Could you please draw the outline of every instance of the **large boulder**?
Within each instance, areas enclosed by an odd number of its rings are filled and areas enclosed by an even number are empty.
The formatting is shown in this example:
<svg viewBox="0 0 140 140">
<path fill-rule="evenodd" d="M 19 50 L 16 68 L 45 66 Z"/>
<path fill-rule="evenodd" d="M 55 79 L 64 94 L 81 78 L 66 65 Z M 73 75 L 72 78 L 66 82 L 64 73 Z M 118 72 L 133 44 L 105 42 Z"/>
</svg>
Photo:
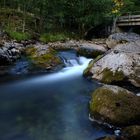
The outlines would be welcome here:
<svg viewBox="0 0 140 140">
<path fill-rule="evenodd" d="M 116 33 L 111 35 L 110 35 L 106 41 L 106 45 L 107 44 L 109 48 L 113 48 L 118 44 L 127 43 L 134 42 L 138 40 L 140 40 L 140 35 L 139 35 L 135 33 Z"/>
<path fill-rule="evenodd" d="M 140 97 L 137 96 L 131 92 L 123 88 L 116 86 L 105 85 L 105 86 L 99 88 L 93 92 L 92 97 L 90 104 L 90 116 L 94 119 L 99 121 L 103 123 L 108 123 L 112 125 L 119 126 L 127 126 L 131 124 L 135 124 L 140 123 L 140 108 L 139 110 L 140 102 Z"/>
<path fill-rule="evenodd" d="M 104 46 L 98 45 L 91 43 L 83 43 L 80 45 L 79 46 L 77 51 L 79 55 L 81 55 L 91 58 L 95 58 L 99 55 L 100 55 L 104 54 L 107 50 Z"/>
<path fill-rule="evenodd" d="M 33 69 L 30 70 L 32 70 L 35 68 L 34 67 L 39 69 L 40 70 L 53 70 L 60 66 L 62 63 L 61 59 L 57 56 L 57 52 L 51 48 L 50 49 L 48 45 L 36 44 L 37 45 L 29 46 L 27 47 L 25 53 L 26 51 L 26 54 L 33 67 Z"/>
<path fill-rule="evenodd" d="M 140 87 L 140 41 L 136 41 L 136 42 L 119 45 L 118 45 L 113 49 L 110 51 L 109 51 L 104 55 L 100 57 L 99 57 L 91 62 L 88 67 L 85 71 L 84 74 L 85 76 L 89 76 L 93 79 L 95 79 L 104 83 L 109 84 L 116 83 L 120 82 L 127 81 L 131 82 L 134 86 L 139 87 Z"/>
</svg>

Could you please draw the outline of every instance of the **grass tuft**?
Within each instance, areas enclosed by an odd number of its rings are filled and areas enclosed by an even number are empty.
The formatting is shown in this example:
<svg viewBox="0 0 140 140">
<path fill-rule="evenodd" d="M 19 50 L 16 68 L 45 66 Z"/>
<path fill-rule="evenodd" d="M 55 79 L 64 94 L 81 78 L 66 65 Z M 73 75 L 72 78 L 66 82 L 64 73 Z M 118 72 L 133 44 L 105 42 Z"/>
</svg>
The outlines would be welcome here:
<svg viewBox="0 0 140 140">
<path fill-rule="evenodd" d="M 59 33 L 53 34 L 50 33 L 46 33 L 41 35 L 39 40 L 44 43 L 53 42 L 60 41 L 64 41 L 68 40 L 68 36 L 63 33 Z"/>
<path fill-rule="evenodd" d="M 6 30 L 6 31 L 10 38 L 14 39 L 18 41 L 27 40 L 31 39 L 31 35 L 28 33 L 19 32 L 10 30 Z"/>
</svg>

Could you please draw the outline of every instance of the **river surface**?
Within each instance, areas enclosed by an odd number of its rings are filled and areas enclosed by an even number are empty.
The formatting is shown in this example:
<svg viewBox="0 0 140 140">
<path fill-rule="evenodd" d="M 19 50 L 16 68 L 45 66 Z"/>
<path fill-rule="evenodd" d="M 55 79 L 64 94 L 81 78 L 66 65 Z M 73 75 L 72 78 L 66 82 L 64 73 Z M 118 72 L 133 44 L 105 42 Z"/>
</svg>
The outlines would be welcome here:
<svg viewBox="0 0 140 140">
<path fill-rule="evenodd" d="M 91 92 L 95 90 L 99 86 L 96 82 L 92 82 L 88 81 L 82 77 L 83 70 L 86 68 L 90 60 L 84 57 L 77 57 L 74 52 L 61 52 L 60 55 L 63 60 L 66 66 L 61 70 L 55 73 L 50 74 L 36 75 L 30 77 L 26 75 L 18 76 L 13 75 L 13 77 L 6 80 L 1 78 L 0 83 L 0 140 L 95 140 L 95 139 L 103 136 L 112 134 L 113 132 L 107 128 L 89 120 L 88 109 L 88 103 L 90 99 Z M 13 69 L 17 69 L 13 67 L 12 72 L 13 74 Z"/>
</svg>

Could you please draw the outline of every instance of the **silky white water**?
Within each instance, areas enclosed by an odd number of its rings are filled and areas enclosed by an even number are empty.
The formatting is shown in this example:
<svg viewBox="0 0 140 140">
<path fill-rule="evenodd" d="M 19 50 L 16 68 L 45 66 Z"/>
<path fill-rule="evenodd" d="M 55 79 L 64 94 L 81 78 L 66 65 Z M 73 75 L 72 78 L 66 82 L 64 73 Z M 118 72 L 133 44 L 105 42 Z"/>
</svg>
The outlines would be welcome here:
<svg viewBox="0 0 140 140">
<path fill-rule="evenodd" d="M 68 62 L 65 61 L 65 66 L 67 66 L 63 68 L 63 69 L 56 73 L 47 75 L 45 77 L 44 75 L 37 78 L 33 79 L 27 82 L 39 83 L 38 82 L 40 83 L 41 82 L 52 82 L 67 78 L 72 77 L 78 76 L 83 74 L 84 69 L 86 69 L 86 68 L 91 60 L 92 59 L 88 59 L 84 57 L 80 57 L 76 59 L 71 59 L 66 61 Z"/>
</svg>

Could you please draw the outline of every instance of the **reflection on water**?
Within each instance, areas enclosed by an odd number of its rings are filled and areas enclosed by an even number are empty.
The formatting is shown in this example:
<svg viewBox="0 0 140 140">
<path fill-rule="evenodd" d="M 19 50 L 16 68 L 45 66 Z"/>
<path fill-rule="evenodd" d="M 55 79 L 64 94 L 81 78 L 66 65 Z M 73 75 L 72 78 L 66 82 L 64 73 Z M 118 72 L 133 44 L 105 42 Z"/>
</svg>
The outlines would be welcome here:
<svg viewBox="0 0 140 140">
<path fill-rule="evenodd" d="M 88 118 L 88 102 L 90 98 L 90 94 L 93 89 L 97 88 L 98 85 L 96 83 L 92 83 L 83 79 L 81 72 L 89 60 L 82 58 L 83 62 L 75 64 L 67 69 L 65 72 L 63 68 L 62 71 L 50 76 L 39 76 L 32 78 L 21 80 L 17 82 L 13 83 L 8 83 L 0 86 L 0 140 L 87 140 L 91 139 L 94 140 L 99 137 L 112 133 L 108 130 L 95 123 L 91 123 Z M 53 79 L 52 81 L 46 79 L 52 78 L 55 74 L 55 77 L 62 72 L 63 71 L 63 78 L 57 78 L 57 80 Z M 70 77 L 70 72 L 67 72 L 71 69 L 76 69 L 74 73 L 72 72 Z M 69 75 L 67 78 L 66 74 Z M 74 67 L 78 67 L 78 69 Z"/>
</svg>

